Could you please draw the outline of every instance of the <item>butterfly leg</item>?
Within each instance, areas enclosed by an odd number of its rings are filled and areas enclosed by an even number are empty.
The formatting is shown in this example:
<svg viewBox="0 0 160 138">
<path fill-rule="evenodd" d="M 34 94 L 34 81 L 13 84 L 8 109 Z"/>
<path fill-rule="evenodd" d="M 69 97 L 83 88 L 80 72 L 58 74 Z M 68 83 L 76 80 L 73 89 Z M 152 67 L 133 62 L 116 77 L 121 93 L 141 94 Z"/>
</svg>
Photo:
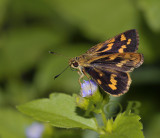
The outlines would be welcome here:
<svg viewBox="0 0 160 138">
<path fill-rule="evenodd" d="M 81 80 L 84 76 L 84 74 L 82 68 L 79 67 L 78 75 L 79 74 L 80 75 L 79 79 L 79 83 L 81 87 L 81 94 L 82 96 L 82 91 Z"/>
<path fill-rule="evenodd" d="M 79 83 L 81 86 L 81 80 L 84 76 L 83 71 L 82 74 L 79 70 L 78 73 L 80 75 L 79 79 Z"/>
<path fill-rule="evenodd" d="M 78 73 L 80 75 L 79 79 L 79 83 L 81 87 L 81 94 L 82 96 L 82 91 L 81 80 L 84 76 L 83 71 L 82 74 L 79 70 Z"/>
</svg>

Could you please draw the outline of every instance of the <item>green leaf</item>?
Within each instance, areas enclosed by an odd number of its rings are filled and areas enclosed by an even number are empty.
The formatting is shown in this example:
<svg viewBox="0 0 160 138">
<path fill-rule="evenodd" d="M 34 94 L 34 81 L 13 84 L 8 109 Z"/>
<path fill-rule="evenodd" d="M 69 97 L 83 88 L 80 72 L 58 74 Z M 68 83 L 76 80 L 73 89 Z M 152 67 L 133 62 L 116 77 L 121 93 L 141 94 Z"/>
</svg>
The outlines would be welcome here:
<svg viewBox="0 0 160 138">
<path fill-rule="evenodd" d="M 80 116 L 76 113 L 76 109 L 75 98 L 65 94 L 57 93 L 55 93 L 50 96 L 50 99 L 42 99 L 33 101 L 22 105 L 18 106 L 18 109 L 22 112 L 36 119 L 41 121 L 50 122 L 53 126 L 65 128 L 73 128 L 77 127 L 85 129 L 91 129 L 96 131 L 97 129 L 96 123 L 94 119 L 95 118 L 85 118 Z"/>
<path fill-rule="evenodd" d="M 102 135 L 99 137 L 101 138 L 144 138 L 143 134 L 142 129 L 143 128 L 141 123 L 139 122 L 140 118 L 139 116 L 135 114 L 129 113 L 123 112 L 125 113 L 120 113 L 116 118 L 114 122 L 113 123 L 112 119 L 108 121 L 107 125 L 110 125 L 106 127 L 107 133 L 108 134 Z"/>
<path fill-rule="evenodd" d="M 144 16 L 148 24 L 152 30 L 156 32 L 160 32 L 160 13 L 159 15 L 160 11 L 160 1 L 158 0 L 139 0 L 138 2 L 137 0 L 139 7 L 140 10 L 141 8 L 143 15 L 144 13 Z"/>
</svg>

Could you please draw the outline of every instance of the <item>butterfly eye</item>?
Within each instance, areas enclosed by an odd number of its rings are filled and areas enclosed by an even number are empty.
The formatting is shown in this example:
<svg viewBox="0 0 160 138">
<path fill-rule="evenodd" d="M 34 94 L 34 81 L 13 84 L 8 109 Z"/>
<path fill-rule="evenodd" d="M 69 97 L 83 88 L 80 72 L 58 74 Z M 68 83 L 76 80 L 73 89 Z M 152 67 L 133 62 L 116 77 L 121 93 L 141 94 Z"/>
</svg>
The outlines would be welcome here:
<svg viewBox="0 0 160 138">
<path fill-rule="evenodd" d="M 78 62 L 74 62 L 73 65 L 74 67 L 78 67 Z"/>
</svg>

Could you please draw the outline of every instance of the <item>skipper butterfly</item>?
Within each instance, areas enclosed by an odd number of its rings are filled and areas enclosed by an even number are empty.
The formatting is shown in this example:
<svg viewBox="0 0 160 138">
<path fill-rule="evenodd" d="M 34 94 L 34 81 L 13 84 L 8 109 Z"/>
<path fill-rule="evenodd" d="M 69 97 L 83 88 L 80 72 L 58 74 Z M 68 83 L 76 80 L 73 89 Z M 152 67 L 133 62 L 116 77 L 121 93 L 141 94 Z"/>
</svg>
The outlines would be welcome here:
<svg viewBox="0 0 160 138">
<path fill-rule="evenodd" d="M 113 96 L 119 96 L 127 92 L 129 89 L 131 83 L 131 79 L 129 73 L 130 72 L 134 70 L 132 69 L 139 67 L 143 62 L 144 61 L 143 54 L 137 53 L 139 43 L 139 39 L 137 31 L 134 28 L 133 30 L 129 30 L 114 37 L 102 43 L 100 43 L 92 47 L 85 53 L 77 57 L 73 58 L 69 60 L 69 65 L 73 68 L 78 69 L 78 73 L 80 74 L 79 82 L 80 84 L 80 80 L 84 77 L 84 75 L 88 77 L 87 73 L 88 74 L 89 74 L 96 83 L 106 92 L 112 95 Z"/>
</svg>

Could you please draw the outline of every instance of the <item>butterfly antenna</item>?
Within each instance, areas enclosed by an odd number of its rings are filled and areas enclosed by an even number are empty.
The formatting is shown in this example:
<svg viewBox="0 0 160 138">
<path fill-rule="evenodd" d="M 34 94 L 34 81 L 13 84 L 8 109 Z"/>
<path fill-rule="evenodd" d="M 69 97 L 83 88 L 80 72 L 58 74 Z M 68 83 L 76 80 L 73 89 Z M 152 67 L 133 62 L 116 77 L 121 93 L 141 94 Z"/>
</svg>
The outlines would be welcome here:
<svg viewBox="0 0 160 138">
<path fill-rule="evenodd" d="M 62 72 L 54 77 L 54 79 L 55 79 L 61 75 L 69 66 L 67 66 Z"/>
<path fill-rule="evenodd" d="M 69 58 L 69 57 L 62 54 L 57 53 L 52 51 L 49 51 L 50 54 L 54 54 L 59 55 L 64 57 Z"/>
</svg>

